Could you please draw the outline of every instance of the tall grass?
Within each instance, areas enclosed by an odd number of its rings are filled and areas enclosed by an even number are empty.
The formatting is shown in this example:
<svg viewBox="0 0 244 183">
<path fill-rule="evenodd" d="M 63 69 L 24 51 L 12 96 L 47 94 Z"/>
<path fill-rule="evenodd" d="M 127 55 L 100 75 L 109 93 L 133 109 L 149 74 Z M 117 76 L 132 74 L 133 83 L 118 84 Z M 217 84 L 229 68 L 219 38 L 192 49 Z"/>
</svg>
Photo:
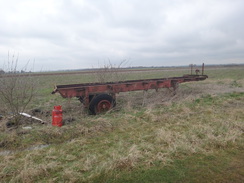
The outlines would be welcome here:
<svg viewBox="0 0 244 183">
<path fill-rule="evenodd" d="M 85 117 L 83 122 L 70 125 L 60 128 L 49 129 L 44 127 L 37 128 L 32 132 L 18 136 L 12 139 L 20 139 L 19 148 L 25 143 L 33 144 L 42 144 L 48 143 L 52 145 L 44 149 L 29 151 L 27 150 L 19 151 L 7 156 L 0 156 L 0 176 L 5 181 L 22 182 L 45 181 L 91 181 L 101 175 L 108 176 L 118 172 L 129 171 L 142 167 L 148 169 L 159 164 L 166 165 L 173 161 L 173 159 L 182 157 L 197 153 L 210 153 L 216 150 L 232 147 L 242 144 L 244 127 L 243 124 L 244 116 L 242 112 L 244 109 L 244 93 L 235 93 L 216 96 L 209 95 L 198 98 L 192 101 L 186 101 L 156 108 L 142 109 L 136 109 L 128 111 L 114 112 L 98 117 Z M 28 143 L 24 139 L 29 139 Z"/>
<path fill-rule="evenodd" d="M 154 167 L 168 165 L 176 159 L 196 154 L 210 154 L 219 150 L 243 146 L 244 116 L 244 73 L 238 68 L 230 68 L 228 73 L 225 69 L 206 71 L 210 78 L 203 82 L 187 83 L 181 85 L 176 95 L 166 89 L 157 91 L 120 93 L 117 97 L 117 107 L 103 116 L 89 116 L 84 112 L 80 103 L 74 99 L 70 100 L 63 99 L 58 95 L 50 95 L 54 81 L 57 84 L 65 84 L 87 82 L 92 82 L 94 78 L 90 75 L 68 75 L 65 80 L 58 76 L 44 76 L 39 78 L 40 83 L 38 95 L 28 109 L 40 108 L 44 113 L 39 116 L 50 123 L 46 125 L 32 124 L 30 130 L 20 128 L 11 130 L 4 127 L 4 120 L 0 121 L 0 182 L 92 182 L 98 180 L 108 180 L 110 176 L 117 176 L 124 172 L 134 171 L 141 169 L 145 171 Z M 67 123 L 61 128 L 52 127 L 50 121 L 50 112 L 53 106 L 58 104 L 63 106 L 64 118 L 75 118 L 74 122 Z M 126 73 L 128 79 L 136 79 L 177 76 L 183 74 L 183 70 L 175 71 L 165 71 L 130 73 Z M 45 144 L 50 146 L 41 149 L 35 148 Z"/>
</svg>

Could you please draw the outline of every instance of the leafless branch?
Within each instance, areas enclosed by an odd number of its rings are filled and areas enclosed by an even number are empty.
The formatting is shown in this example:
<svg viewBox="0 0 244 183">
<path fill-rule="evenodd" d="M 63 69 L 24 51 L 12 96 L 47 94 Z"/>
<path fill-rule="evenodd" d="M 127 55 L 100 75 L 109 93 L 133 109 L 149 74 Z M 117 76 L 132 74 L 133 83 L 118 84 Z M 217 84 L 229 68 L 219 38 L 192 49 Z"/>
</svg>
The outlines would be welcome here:
<svg viewBox="0 0 244 183">
<path fill-rule="evenodd" d="M 22 73 L 17 70 L 18 62 L 18 56 L 12 55 L 11 57 L 9 53 L 8 54 L 8 58 L 5 71 L 4 74 L 0 74 L 0 102 L 2 107 L 3 105 L 5 109 L 6 107 L 6 113 L 10 113 L 14 116 L 16 124 L 17 123 L 18 123 L 20 119 L 20 118 L 19 114 L 23 112 L 31 101 L 32 100 L 35 93 L 35 88 L 36 81 L 34 81 L 34 78 L 29 75 L 24 75 L 26 76 L 21 75 Z M 28 67 L 29 61 L 28 61 L 22 70 L 22 72 L 26 72 Z"/>
<path fill-rule="evenodd" d="M 95 75 L 97 82 L 102 82 L 100 83 L 109 82 L 115 82 L 124 80 L 125 75 L 121 72 L 122 68 L 128 61 L 125 59 L 120 62 L 117 66 L 112 64 L 112 63 L 109 58 L 106 64 L 104 61 L 104 65 L 98 69 Z"/>
</svg>

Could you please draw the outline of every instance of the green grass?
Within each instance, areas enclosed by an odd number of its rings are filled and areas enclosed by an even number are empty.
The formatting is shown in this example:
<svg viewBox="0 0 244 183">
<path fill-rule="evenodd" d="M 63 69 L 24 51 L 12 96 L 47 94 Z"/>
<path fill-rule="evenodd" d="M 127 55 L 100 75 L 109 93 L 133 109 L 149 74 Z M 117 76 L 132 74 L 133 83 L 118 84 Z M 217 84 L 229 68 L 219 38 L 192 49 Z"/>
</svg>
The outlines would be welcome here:
<svg viewBox="0 0 244 183">
<path fill-rule="evenodd" d="M 243 133 L 242 133 L 244 117 L 243 112 L 244 93 L 232 93 L 219 96 L 213 96 L 207 95 L 195 100 L 152 109 L 135 109 L 132 111 L 114 112 L 101 116 L 92 117 L 88 116 L 78 123 L 65 126 L 61 128 L 41 127 L 36 126 L 32 131 L 25 133 L 21 129 L 15 133 L 10 133 L 2 137 L 5 141 L 7 149 L 17 150 L 15 154 L 8 156 L 0 157 L 0 166 L 1 170 L 0 175 L 4 181 L 36 182 L 51 181 L 69 181 L 100 182 L 112 180 L 116 182 L 123 182 L 124 180 L 134 182 L 139 182 L 143 179 L 154 182 L 162 180 L 173 182 L 177 182 L 180 180 L 186 180 L 190 182 L 201 182 L 205 174 L 199 172 L 195 176 L 193 166 L 185 167 L 188 163 L 193 165 L 195 163 L 204 170 L 209 171 L 206 167 L 217 168 L 212 171 L 221 174 L 229 165 L 222 164 L 218 157 L 218 152 L 234 149 L 236 153 L 242 153 L 235 147 L 241 147 L 243 144 Z M 22 149 L 39 144 L 50 144 L 50 146 L 42 150 L 28 151 L 18 151 L 18 149 Z M 205 160 L 211 157 L 216 164 L 208 163 L 204 165 Z M 186 176 L 188 174 L 194 176 L 193 178 Z M 231 156 L 226 155 L 226 158 L 231 158 Z"/>
<path fill-rule="evenodd" d="M 173 161 L 167 166 L 163 166 L 157 165 L 152 168 L 148 169 L 140 168 L 136 170 L 129 171 L 123 172 L 118 172 L 111 176 L 107 176 L 105 173 L 100 175 L 92 181 L 95 182 L 118 183 L 145 183 L 150 182 L 159 183 L 170 183 L 187 182 L 191 183 L 200 182 L 243 182 L 244 178 L 244 168 L 242 168 L 244 164 L 243 149 L 238 149 L 238 147 L 234 147 L 239 150 L 234 149 L 222 150 L 210 155 L 197 154 L 181 159 L 177 159 Z"/>
<path fill-rule="evenodd" d="M 244 70 L 243 66 L 239 66 L 241 67 L 234 67 L 228 68 L 230 67 L 224 68 L 214 68 L 210 70 L 206 70 L 206 74 L 209 75 L 210 78 L 215 79 L 228 79 L 239 80 L 244 78 L 243 68 Z"/>
<path fill-rule="evenodd" d="M 243 179 L 243 153 L 244 107 L 244 75 L 239 68 L 218 69 L 220 70 L 206 70 L 206 74 L 209 74 L 210 78 L 202 82 L 185 83 L 181 85 L 177 94 L 173 96 L 168 90 L 161 90 L 157 93 L 149 90 L 143 97 L 143 92 L 132 92 L 119 94 L 117 107 L 112 111 L 104 115 L 96 116 L 87 115 L 78 101 L 74 99 L 70 100 L 63 99 L 58 95 L 50 95 L 53 83 L 60 84 L 90 82 L 94 81 L 93 75 L 71 75 L 64 78 L 57 76 L 46 76 L 38 78 L 40 88 L 29 109 L 40 108 L 45 112 L 51 111 L 54 105 L 63 105 L 64 118 L 75 117 L 76 121 L 65 125 L 60 128 L 50 126 L 52 125 L 28 124 L 24 125 L 32 126 L 31 131 L 20 128 L 10 130 L 1 128 L 0 139 L 0 153 L 7 150 L 11 150 L 13 154 L 0 155 L 0 182 L 224 182 L 237 182 Z M 126 73 L 128 79 L 136 79 L 179 76 L 183 74 L 183 70 L 175 71 L 162 71 L 131 73 Z M 46 148 L 34 150 L 29 150 L 31 147 L 48 144 Z M 43 115 L 39 118 L 45 118 L 49 123 L 52 117 Z"/>
<path fill-rule="evenodd" d="M 50 95 L 55 85 L 82 83 L 97 82 L 97 75 L 93 73 L 90 74 L 79 74 L 63 75 L 65 76 L 60 75 L 34 76 L 37 84 L 36 90 L 37 88 L 37 93 L 33 100 L 33 105 L 32 103 L 31 108 L 35 106 L 36 104 L 40 104 L 40 106 L 57 105 L 55 104 L 59 102 L 63 103 L 60 96 L 56 97 L 55 95 Z M 202 83 L 212 85 L 220 86 L 224 86 L 227 84 L 232 88 L 242 88 L 244 85 L 243 79 L 244 77 L 243 67 L 231 67 L 229 68 L 214 68 L 216 69 L 210 68 L 211 69 L 206 68 L 205 74 L 207 74 L 210 78 L 203 82 L 199 82 L 199 86 Z M 189 68 L 177 69 L 169 69 L 165 68 L 167 69 L 157 70 L 145 71 L 120 73 L 120 78 L 124 80 L 146 79 L 157 78 L 165 78 L 170 77 L 181 76 L 185 74 L 189 74 Z M 55 101 L 51 100 L 55 98 Z"/>
</svg>

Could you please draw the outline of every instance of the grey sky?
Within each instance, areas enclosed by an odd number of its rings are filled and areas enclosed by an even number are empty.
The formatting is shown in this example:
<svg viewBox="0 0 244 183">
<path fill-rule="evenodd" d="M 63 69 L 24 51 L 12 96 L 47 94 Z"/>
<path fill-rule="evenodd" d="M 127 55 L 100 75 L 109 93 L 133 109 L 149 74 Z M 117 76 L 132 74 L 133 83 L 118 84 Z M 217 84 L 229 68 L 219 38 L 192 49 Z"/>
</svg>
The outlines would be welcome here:
<svg viewBox="0 0 244 183">
<path fill-rule="evenodd" d="M 109 59 L 113 64 L 117 64 L 125 59 L 129 60 L 129 66 L 155 66 L 186 65 L 192 63 L 199 64 L 203 62 L 207 64 L 244 63 L 244 0 L 0 0 L 0 68 L 7 60 L 8 52 L 11 54 L 19 55 L 19 64 L 23 65 L 29 60 L 35 60 L 35 70 L 48 70 L 69 69 L 88 68 L 100 66 Z"/>
</svg>

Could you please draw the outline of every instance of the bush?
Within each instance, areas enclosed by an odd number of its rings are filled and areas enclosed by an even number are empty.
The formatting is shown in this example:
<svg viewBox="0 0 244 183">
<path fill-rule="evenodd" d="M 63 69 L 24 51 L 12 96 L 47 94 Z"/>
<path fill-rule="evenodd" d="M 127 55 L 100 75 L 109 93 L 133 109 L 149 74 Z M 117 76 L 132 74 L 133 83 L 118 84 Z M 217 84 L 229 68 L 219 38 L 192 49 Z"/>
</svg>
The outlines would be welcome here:
<svg viewBox="0 0 244 183">
<path fill-rule="evenodd" d="M 16 59 L 14 55 L 13 55 L 11 59 L 8 55 L 8 61 L 6 65 L 6 70 L 5 74 L 0 75 L 0 99 L 1 107 L 5 109 L 4 113 L 10 114 L 14 117 L 13 119 L 14 123 L 18 124 L 21 118 L 20 113 L 25 111 L 25 110 L 27 106 L 31 101 L 32 100 L 35 93 L 35 85 L 36 81 L 34 81 L 34 78 L 29 74 L 22 74 L 17 70 L 18 60 L 18 56 Z M 25 67 L 21 70 L 27 70 L 28 62 Z"/>
</svg>

